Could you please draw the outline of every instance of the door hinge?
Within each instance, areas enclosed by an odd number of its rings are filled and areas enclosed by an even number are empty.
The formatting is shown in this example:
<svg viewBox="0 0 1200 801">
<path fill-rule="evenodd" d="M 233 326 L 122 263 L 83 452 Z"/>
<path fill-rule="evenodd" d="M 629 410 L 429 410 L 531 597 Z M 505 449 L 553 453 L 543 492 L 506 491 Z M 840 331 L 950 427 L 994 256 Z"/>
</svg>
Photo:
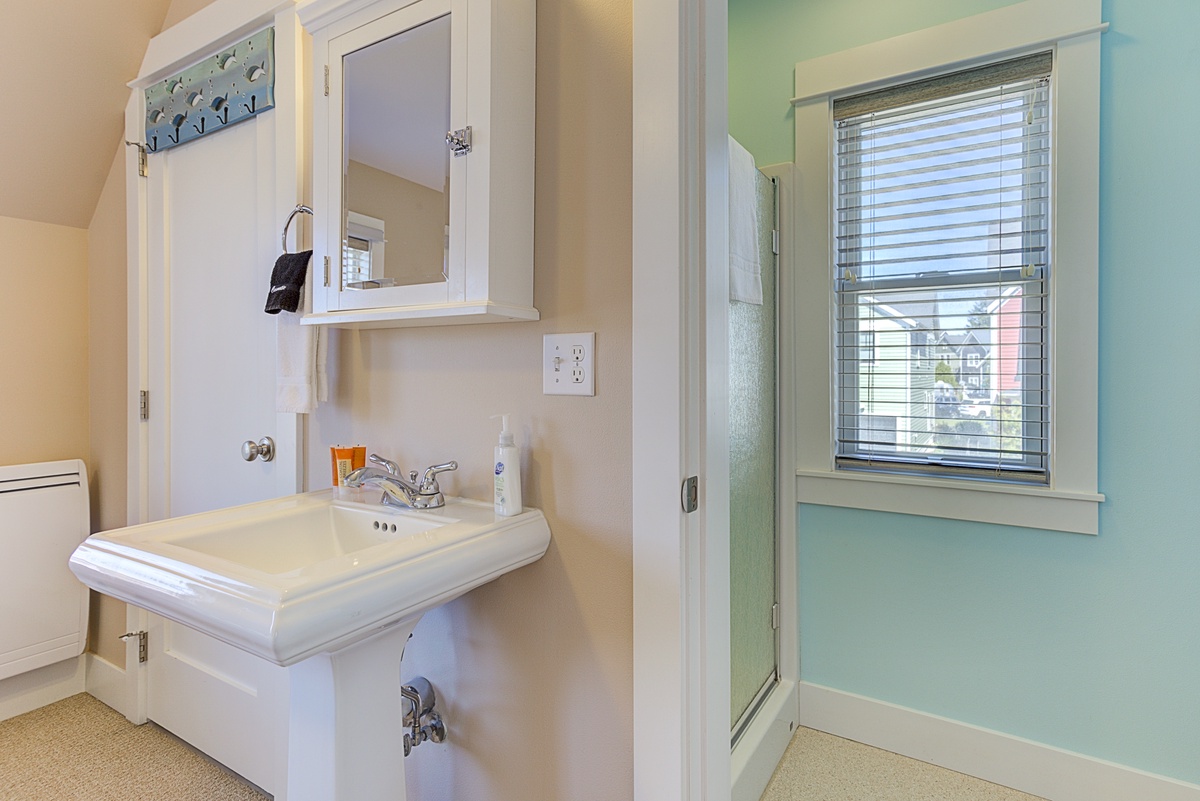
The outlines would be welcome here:
<svg viewBox="0 0 1200 801">
<path fill-rule="evenodd" d="M 780 626 L 780 610 L 778 601 L 771 606 L 771 626 L 772 630 L 778 630 Z"/>
<path fill-rule="evenodd" d="M 324 65 L 324 96 L 328 97 L 330 94 L 330 69 L 328 65 Z"/>
<path fill-rule="evenodd" d="M 774 229 L 776 230 L 772 230 L 772 252 L 775 256 L 779 254 L 779 233 L 778 229 Z"/>
<path fill-rule="evenodd" d="M 324 258 L 324 281 L 323 283 L 325 287 L 330 287 L 330 269 L 331 263 L 330 258 L 327 254 Z"/>
<path fill-rule="evenodd" d="M 136 632 L 129 632 L 120 636 L 120 639 L 125 640 L 134 637 L 138 637 L 138 659 L 139 663 L 145 663 L 148 658 L 148 632 L 144 631 L 138 631 Z"/>
<path fill-rule="evenodd" d="M 471 152 L 472 148 L 472 130 L 471 126 L 466 126 L 465 128 L 451 131 L 446 134 L 446 143 L 454 157 L 461 157 Z"/>
<path fill-rule="evenodd" d="M 685 479 L 681 489 L 681 501 L 684 513 L 691 513 L 696 511 L 698 507 L 698 477 L 693 476 Z"/>
<path fill-rule="evenodd" d="M 126 140 L 124 144 L 137 148 L 138 154 L 138 174 L 142 177 L 148 177 L 148 157 L 145 144 L 137 142 L 133 142 Z"/>
<path fill-rule="evenodd" d="M 139 417 L 140 421 L 149 421 L 149 394 L 148 390 L 139 390 Z"/>
</svg>

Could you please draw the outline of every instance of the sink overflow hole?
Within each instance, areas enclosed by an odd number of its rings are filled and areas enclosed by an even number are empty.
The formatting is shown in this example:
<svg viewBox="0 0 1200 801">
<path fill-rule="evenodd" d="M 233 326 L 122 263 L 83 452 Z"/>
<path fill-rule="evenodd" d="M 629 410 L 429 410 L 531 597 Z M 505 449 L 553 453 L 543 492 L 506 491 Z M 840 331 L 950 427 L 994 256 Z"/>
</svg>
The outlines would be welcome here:
<svg viewBox="0 0 1200 801">
<path fill-rule="evenodd" d="M 393 533 L 396 531 L 396 524 L 381 523 L 380 521 L 374 521 L 373 525 L 374 529 L 379 530 L 381 529 L 386 532 L 389 531 Z"/>
</svg>

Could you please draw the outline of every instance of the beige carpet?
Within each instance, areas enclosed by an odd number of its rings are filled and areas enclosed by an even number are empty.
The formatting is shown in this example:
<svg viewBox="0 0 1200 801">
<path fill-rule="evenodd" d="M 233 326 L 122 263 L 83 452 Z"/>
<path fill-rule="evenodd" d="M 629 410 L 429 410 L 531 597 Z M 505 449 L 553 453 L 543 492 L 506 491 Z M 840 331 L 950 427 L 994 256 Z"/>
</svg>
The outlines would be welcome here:
<svg viewBox="0 0 1200 801">
<path fill-rule="evenodd" d="M 1043 801 L 1036 797 L 912 759 L 810 729 L 798 728 L 761 801 Z"/>
<path fill-rule="evenodd" d="M 121 715 L 85 693 L 0 723 L 0 801 L 265 801 L 270 798 L 152 723 L 135 727 Z"/>
</svg>

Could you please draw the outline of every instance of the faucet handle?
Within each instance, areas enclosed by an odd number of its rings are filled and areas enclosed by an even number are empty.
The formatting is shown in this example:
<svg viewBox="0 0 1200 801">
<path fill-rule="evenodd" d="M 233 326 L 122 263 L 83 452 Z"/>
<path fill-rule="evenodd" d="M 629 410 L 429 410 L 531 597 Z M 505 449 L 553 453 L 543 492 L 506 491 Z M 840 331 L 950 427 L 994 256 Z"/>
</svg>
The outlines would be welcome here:
<svg viewBox="0 0 1200 801">
<path fill-rule="evenodd" d="M 456 461 L 450 461 L 445 463 L 428 467 L 425 472 L 421 486 L 422 492 L 439 492 L 440 490 L 436 477 L 438 473 L 457 470 L 458 465 Z"/>
<path fill-rule="evenodd" d="M 373 453 L 367 458 L 370 462 L 381 465 L 390 475 L 400 475 L 400 469 L 398 464 L 377 454 Z"/>
</svg>

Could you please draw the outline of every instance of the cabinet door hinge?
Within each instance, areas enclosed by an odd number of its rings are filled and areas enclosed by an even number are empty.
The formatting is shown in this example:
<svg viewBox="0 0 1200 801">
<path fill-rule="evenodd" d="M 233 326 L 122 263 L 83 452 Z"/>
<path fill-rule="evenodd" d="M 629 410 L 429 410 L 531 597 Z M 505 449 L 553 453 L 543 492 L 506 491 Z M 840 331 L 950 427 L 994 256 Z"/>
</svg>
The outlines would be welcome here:
<svg viewBox="0 0 1200 801">
<path fill-rule="evenodd" d="M 138 154 L 138 174 L 142 177 L 148 177 L 148 157 L 145 145 L 138 142 L 133 142 L 126 140 L 124 144 L 137 148 Z"/>
<path fill-rule="evenodd" d="M 323 284 L 326 288 L 330 286 L 330 258 L 327 254 L 324 258 L 324 279 Z"/>
<path fill-rule="evenodd" d="M 774 229 L 776 230 L 772 230 L 772 252 L 775 256 L 779 254 L 779 233 L 778 229 Z"/>
<path fill-rule="evenodd" d="M 328 65 L 324 65 L 324 96 L 328 97 L 330 94 L 330 69 Z"/>
<path fill-rule="evenodd" d="M 779 603 L 777 602 L 771 606 L 771 626 L 772 630 L 778 630 L 780 626 L 780 610 Z"/>
<path fill-rule="evenodd" d="M 148 421 L 149 417 L 149 394 L 148 390 L 139 390 L 139 419 L 142 421 Z"/>
<path fill-rule="evenodd" d="M 126 640 L 132 637 L 137 637 L 138 641 L 138 659 L 139 663 L 146 663 L 148 656 L 148 633 L 145 631 L 139 631 L 135 632 L 129 632 L 120 636 L 120 639 Z"/>
</svg>

